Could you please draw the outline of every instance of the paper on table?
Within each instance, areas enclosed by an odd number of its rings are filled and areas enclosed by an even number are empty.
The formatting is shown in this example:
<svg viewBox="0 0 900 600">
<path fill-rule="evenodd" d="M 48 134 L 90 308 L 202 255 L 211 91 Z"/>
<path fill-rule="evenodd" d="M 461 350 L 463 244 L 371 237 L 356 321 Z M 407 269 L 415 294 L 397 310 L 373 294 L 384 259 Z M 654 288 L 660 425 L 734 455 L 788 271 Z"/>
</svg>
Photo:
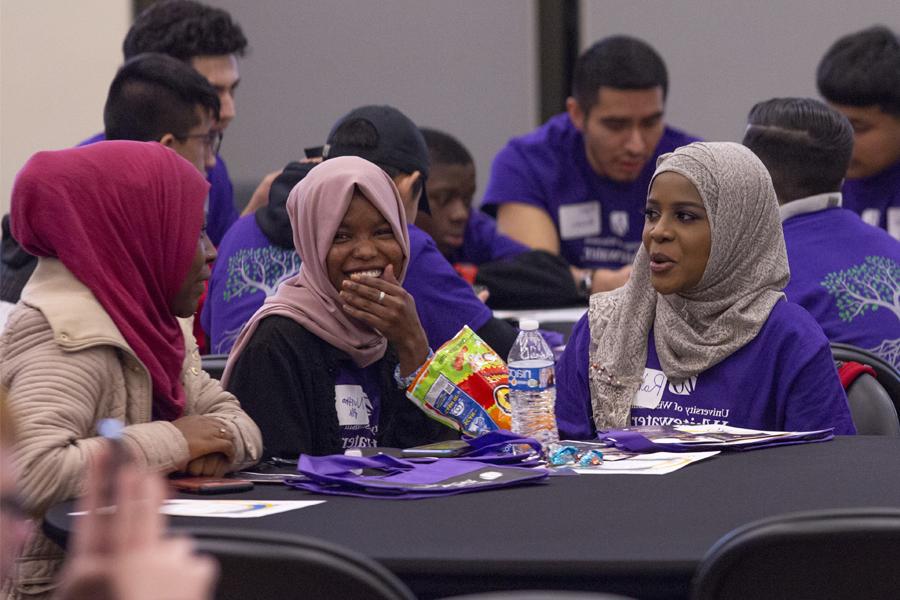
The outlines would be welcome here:
<svg viewBox="0 0 900 600">
<path fill-rule="evenodd" d="M 551 309 L 521 310 L 495 310 L 493 314 L 497 319 L 512 319 L 518 321 L 529 318 L 535 319 L 542 323 L 576 323 L 587 311 L 587 306 L 580 306 L 571 308 Z"/>
<path fill-rule="evenodd" d="M 164 502 L 160 509 L 160 513 L 171 516 L 229 518 L 256 518 L 308 507 L 325 502 L 324 500 L 293 501 L 257 500 L 171 499 Z M 84 511 L 68 513 L 72 516 L 85 515 Z M 106 512 L 112 512 L 114 507 L 107 507 L 99 510 Z"/>
<path fill-rule="evenodd" d="M 621 457 L 617 456 L 608 449 L 603 449 L 604 459 L 602 464 L 589 467 L 576 467 L 572 469 L 578 474 L 633 474 L 662 475 L 676 471 L 692 463 L 697 462 L 718 454 L 720 451 L 696 452 L 681 452 L 677 453 L 661 452 L 641 454 L 624 453 Z"/>
</svg>

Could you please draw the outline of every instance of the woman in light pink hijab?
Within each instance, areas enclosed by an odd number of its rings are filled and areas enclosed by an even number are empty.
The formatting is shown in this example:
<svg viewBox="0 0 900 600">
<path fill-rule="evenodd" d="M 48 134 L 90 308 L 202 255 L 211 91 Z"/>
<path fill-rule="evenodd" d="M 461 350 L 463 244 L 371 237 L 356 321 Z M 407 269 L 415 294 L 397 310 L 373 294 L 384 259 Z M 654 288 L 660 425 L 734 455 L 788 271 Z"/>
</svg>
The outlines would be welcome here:
<svg viewBox="0 0 900 600">
<path fill-rule="evenodd" d="M 449 436 L 451 431 L 432 421 L 405 397 L 403 378 L 416 372 L 431 353 L 411 296 L 401 287 L 410 255 L 404 208 L 395 185 L 378 166 L 355 156 L 328 160 L 313 169 L 291 192 L 287 204 L 297 251 L 303 262 L 299 275 L 281 285 L 244 327 L 231 354 L 223 379 L 226 388 L 236 394 L 263 432 L 267 456 L 294 457 L 301 453 L 322 454 L 341 452 L 344 448 L 383 445 L 407 447 Z"/>
</svg>

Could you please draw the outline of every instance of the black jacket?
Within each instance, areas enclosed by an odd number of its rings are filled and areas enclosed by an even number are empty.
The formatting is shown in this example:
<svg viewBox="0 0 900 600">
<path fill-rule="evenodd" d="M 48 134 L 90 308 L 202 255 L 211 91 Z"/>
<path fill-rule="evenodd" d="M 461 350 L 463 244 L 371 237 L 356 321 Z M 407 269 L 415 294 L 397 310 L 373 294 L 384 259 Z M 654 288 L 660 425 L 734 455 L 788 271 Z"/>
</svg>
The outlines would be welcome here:
<svg viewBox="0 0 900 600">
<path fill-rule="evenodd" d="M 301 453 L 318 455 L 343 453 L 335 401 L 335 381 L 342 361 L 350 361 L 349 356 L 316 336 L 291 319 L 280 316 L 270 316 L 262 320 L 235 364 L 227 387 L 240 401 L 242 407 L 261 428 L 266 457 L 294 458 Z M 391 347 L 378 363 L 381 401 L 377 441 L 379 446 L 408 447 L 459 436 L 455 432 L 430 418 L 405 396 L 405 391 L 397 387 L 392 375 L 398 360 Z"/>
</svg>

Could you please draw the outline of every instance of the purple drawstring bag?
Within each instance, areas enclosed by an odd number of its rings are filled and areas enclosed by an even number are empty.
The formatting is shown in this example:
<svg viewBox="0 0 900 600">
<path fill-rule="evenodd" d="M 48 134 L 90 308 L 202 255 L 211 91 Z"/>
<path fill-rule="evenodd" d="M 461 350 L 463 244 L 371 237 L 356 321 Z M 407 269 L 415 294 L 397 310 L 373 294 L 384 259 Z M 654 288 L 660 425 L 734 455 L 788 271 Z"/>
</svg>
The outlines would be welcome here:
<svg viewBox="0 0 900 600">
<path fill-rule="evenodd" d="M 758 437 L 748 435 L 745 440 L 740 440 L 741 436 L 722 435 L 720 441 L 691 442 L 689 435 L 683 437 L 684 442 L 654 442 L 651 437 L 678 438 L 685 434 L 680 434 L 671 427 L 647 427 L 639 428 L 607 431 L 598 433 L 598 440 L 622 450 L 639 453 L 658 452 L 722 451 L 743 451 L 778 446 L 811 443 L 828 441 L 834 438 L 833 428 L 803 432 L 781 432 L 777 435 L 768 435 L 762 431 Z M 707 439 L 712 434 L 700 434 Z"/>
<path fill-rule="evenodd" d="M 339 455 L 321 456 L 300 455 L 298 470 L 306 479 L 297 478 L 284 482 L 289 486 L 317 493 L 374 498 L 411 499 L 429 498 L 537 482 L 546 479 L 549 473 L 545 468 L 491 464 L 472 459 L 441 458 L 437 459 L 401 459 L 382 454 L 369 457 L 355 457 Z M 362 469 L 378 474 L 359 474 Z"/>
</svg>

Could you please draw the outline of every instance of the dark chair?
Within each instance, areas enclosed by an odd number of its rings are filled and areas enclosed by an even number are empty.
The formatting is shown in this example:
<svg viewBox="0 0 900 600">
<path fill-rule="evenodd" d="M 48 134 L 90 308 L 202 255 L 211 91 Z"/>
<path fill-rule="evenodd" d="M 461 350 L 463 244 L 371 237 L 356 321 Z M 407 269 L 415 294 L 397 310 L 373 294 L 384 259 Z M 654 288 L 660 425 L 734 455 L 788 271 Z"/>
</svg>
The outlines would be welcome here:
<svg viewBox="0 0 900 600">
<path fill-rule="evenodd" d="M 831 348 L 833 356 L 836 361 L 853 361 L 870 366 L 875 370 L 877 380 L 884 388 L 892 400 L 899 414 L 900 412 L 900 373 L 890 364 L 882 358 L 867 350 L 848 344 L 836 342 L 831 342 Z"/>
<path fill-rule="evenodd" d="M 507 591 L 447 597 L 441 600 L 633 600 L 628 597 L 603 593 L 546 590 L 548 591 Z"/>
<path fill-rule="evenodd" d="M 900 508 L 860 508 L 794 513 L 757 521 L 741 527 L 724 536 L 709 551 L 694 574 L 692 600 L 766 600 L 827 598 L 831 600 L 870 598 L 900 598 Z"/>
<path fill-rule="evenodd" d="M 228 358 L 228 354 L 210 354 L 210 355 L 201 355 L 201 365 L 203 370 L 205 371 L 214 379 L 220 380 L 224 372 L 226 363 Z"/>
<path fill-rule="evenodd" d="M 873 435 L 900 436 L 900 419 L 898 419 L 897 411 L 890 397 L 883 386 L 875 378 L 868 374 L 861 374 L 847 389 L 849 407 L 854 424 L 859 435 Z"/>
<path fill-rule="evenodd" d="M 220 529 L 197 528 L 188 531 L 196 540 L 199 552 L 211 554 L 220 562 L 220 577 L 215 598 L 219 600 L 276 600 L 291 599 L 398 600 L 415 600 L 413 594 L 399 579 L 378 563 L 348 549 L 313 538 L 282 533 L 235 529 Z"/>
</svg>

